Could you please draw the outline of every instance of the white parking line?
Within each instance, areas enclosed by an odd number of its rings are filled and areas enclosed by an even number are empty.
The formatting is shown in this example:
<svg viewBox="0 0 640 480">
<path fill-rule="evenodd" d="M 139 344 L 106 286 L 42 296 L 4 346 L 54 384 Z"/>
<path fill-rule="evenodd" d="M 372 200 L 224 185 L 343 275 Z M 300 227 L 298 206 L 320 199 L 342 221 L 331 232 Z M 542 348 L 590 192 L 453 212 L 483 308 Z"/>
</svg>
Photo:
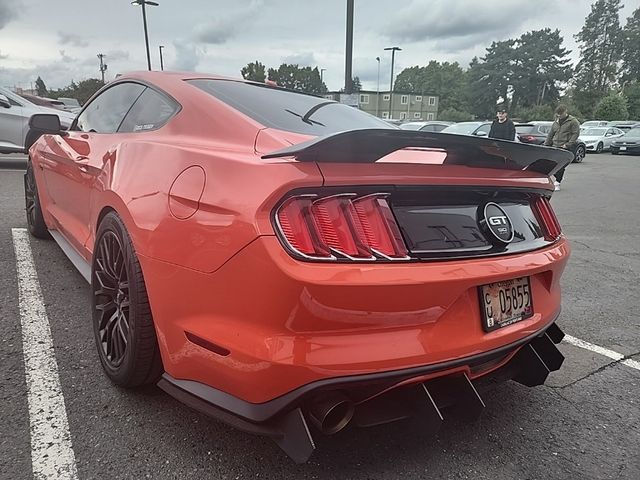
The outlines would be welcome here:
<svg viewBox="0 0 640 480">
<path fill-rule="evenodd" d="M 569 335 L 565 335 L 563 340 L 572 345 L 594 352 L 617 361 L 623 360 L 620 363 L 640 371 L 640 362 L 630 359 L 621 360 L 626 357 L 625 356 L 617 352 L 582 340 Z"/>
<path fill-rule="evenodd" d="M 19 300 L 30 425 L 32 470 L 35 479 L 78 479 L 78 474 L 68 424 L 63 394 L 61 388 L 49 324 L 34 264 L 27 231 L 23 228 L 13 228 L 12 233 L 17 265 Z"/>
</svg>

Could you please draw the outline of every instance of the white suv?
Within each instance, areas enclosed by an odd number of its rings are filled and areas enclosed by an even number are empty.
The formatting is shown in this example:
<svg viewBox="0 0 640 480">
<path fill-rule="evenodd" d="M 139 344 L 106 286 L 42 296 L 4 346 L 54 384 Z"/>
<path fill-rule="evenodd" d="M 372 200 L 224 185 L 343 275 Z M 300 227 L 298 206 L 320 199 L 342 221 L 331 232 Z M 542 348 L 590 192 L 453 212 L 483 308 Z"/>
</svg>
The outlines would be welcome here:
<svg viewBox="0 0 640 480">
<path fill-rule="evenodd" d="M 5 88 L 0 87 L 0 153 L 9 153 L 24 152 L 24 147 L 25 137 L 29 129 L 28 124 L 30 118 L 33 114 L 40 113 L 56 114 L 60 119 L 61 125 L 65 130 L 69 127 L 75 118 L 75 114 L 68 112 L 36 105 Z"/>
</svg>

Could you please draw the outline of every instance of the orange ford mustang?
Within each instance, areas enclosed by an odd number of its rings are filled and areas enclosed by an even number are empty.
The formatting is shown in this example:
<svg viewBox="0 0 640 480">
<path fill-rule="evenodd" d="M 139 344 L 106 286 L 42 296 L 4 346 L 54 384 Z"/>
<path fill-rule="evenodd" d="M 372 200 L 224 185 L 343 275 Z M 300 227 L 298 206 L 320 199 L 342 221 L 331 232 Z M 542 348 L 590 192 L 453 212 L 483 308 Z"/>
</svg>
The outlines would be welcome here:
<svg viewBox="0 0 640 480">
<path fill-rule="evenodd" d="M 488 379 L 511 379 L 530 386 L 542 384 L 550 371 L 559 369 L 564 359 L 555 345 L 564 335 L 555 323 L 560 311 L 560 278 L 570 251 L 550 204 L 553 187 L 548 176 L 572 161 L 569 151 L 463 136 L 400 130 L 349 106 L 273 86 L 201 74 L 144 72 L 122 76 L 99 91 L 86 105 L 68 131 L 61 131 L 56 116 L 38 115 L 31 118 L 29 161 L 25 184 L 28 225 L 33 236 L 53 237 L 91 285 L 94 330 L 99 360 L 112 381 L 127 388 L 153 382 L 184 403 L 247 431 L 270 436 L 296 461 L 305 461 L 315 448 L 308 424 L 329 435 L 349 425 L 370 426 L 417 415 L 433 430 L 450 414 L 475 418 L 485 407 L 476 387 Z"/>
</svg>

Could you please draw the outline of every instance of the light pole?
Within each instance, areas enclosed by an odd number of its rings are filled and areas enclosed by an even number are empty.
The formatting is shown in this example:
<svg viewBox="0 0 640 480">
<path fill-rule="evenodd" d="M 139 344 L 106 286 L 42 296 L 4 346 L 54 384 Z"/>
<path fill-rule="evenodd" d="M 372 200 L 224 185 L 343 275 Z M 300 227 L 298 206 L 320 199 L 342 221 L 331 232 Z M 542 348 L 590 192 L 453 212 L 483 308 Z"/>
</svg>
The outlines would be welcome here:
<svg viewBox="0 0 640 480">
<path fill-rule="evenodd" d="M 133 5 L 139 5 L 142 7 L 142 11 L 144 31 L 146 50 L 147 60 L 148 66 L 148 70 L 151 71 L 151 64 L 149 46 L 147 26 L 146 15 L 146 5 L 155 6 L 159 5 L 157 2 L 148 0 L 134 0 L 130 3 Z"/>
<path fill-rule="evenodd" d="M 164 46 L 163 45 L 159 45 L 159 51 L 160 63 L 161 71 L 165 70 L 164 69 L 163 60 L 163 50 Z"/>
<path fill-rule="evenodd" d="M 323 72 L 327 70 L 325 68 L 321 68 L 320 70 L 321 84 L 323 81 Z"/>
<path fill-rule="evenodd" d="M 377 88 L 376 109 L 376 116 L 379 117 L 379 111 L 380 99 L 379 95 L 380 91 L 380 57 L 376 57 L 377 65 Z"/>
<path fill-rule="evenodd" d="M 399 47 L 396 46 L 384 48 L 385 51 L 390 50 L 392 53 L 391 67 L 390 86 L 390 90 L 389 113 L 389 119 L 393 118 L 392 117 L 392 107 L 393 93 L 392 95 L 393 87 L 394 64 L 395 52 L 403 50 Z"/>
</svg>

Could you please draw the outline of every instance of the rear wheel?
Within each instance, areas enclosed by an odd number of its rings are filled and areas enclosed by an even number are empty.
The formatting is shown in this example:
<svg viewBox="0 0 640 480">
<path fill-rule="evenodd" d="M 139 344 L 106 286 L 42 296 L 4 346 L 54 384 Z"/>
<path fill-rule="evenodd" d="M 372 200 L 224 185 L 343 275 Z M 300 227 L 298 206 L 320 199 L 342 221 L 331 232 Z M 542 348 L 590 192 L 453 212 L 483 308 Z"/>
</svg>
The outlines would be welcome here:
<svg viewBox="0 0 640 480">
<path fill-rule="evenodd" d="M 602 141 L 597 144 L 596 150 L 596 154 L 597 153 L 599 154 L 603 152 L 604 148 Z"/>
<path fill-rule="evenodd" d="M 574 158 L 573 162 L 576 163 L 581 163 L 584 159 L 586 152 L 585 148 L 583 145 L 579 145 L 576 149 L 574 154 Z"/>
<path fill-rule="evenodd" d="M 97 232 L 92 265 L 92 303 L 94 334 L 100 361 L 107 375 L 114 383 L 126 387 L 132 387 L 155 382 L 162 372 L 162 365 L 144 280 L 141 268 L 130 238 L 120 217 L 114 212 L 110 212 L 104 217 Z"/>
<path fill-rule="evenodd" d="M 45 239 L 51 238 L 44 220 L 38 194 L 37 187 L 33 170 L 33 163 L 29 160 L 27 164 L 27 169 L 24 176 L 25 204 L 28 229 L 31 235 L 38 238 Z"/>
</svg>

